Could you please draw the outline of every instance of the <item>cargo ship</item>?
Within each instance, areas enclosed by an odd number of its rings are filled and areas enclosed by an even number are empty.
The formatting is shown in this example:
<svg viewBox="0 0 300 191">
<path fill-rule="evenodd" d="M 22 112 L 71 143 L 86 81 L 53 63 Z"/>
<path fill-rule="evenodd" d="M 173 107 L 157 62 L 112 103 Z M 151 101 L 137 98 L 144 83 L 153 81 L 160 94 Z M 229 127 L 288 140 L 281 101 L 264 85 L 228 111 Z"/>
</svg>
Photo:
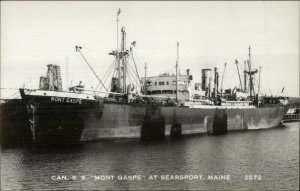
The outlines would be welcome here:
<svg viewBox="0 0 300 191">
<path fill-rule="evenodd" d="M 29 139 L 33 142 L 38 143 L 56 142 L 54 143 L 91 141 L 104 139 L 123 138 L 137 138 L 148 139 L 163 138 L 167 136 L 176 137 L 189 134 L 212 133 L 225 133 L 229 131 L 269 128 L 278 126 L 288 109 L 288 99 L 284 97 L 268 97 L 260 95 L 259 85 L 256 93 L 253 80 L 258 70 L 252 70 L 251 55 L 251 50 L 249 46 L 249 59 L 245 61 L 244 84 L 238 70 L 238 61 L 235 59 L 240 83 L 238 87 L 223 90 L 224 73 L 220 85 L 218 68 L 210 69 L 202 69 L 201 73 L 202 77 L 200 84 L 194 81 L 189 69 L 185 74 L 179 74 L 179 42 L 177 46 L 176 75 L 166 73 L 156 76 L 147 77 L 147 70 L 145 65 L 145 74 L 142 78 L 138 71 L 133 54 L 135 46 L 135 40 L 128 49 L 126 42 L 126 29 L 122 26 L 121 33 L 121 46 L 109 54 L 113 56 L 114 60 L 102 79 L 98 76 L 85 57 L 80 46 L 74 47 L 99 81 L 99 89 L 87 89 L 80 83 L 63 91 L 62 85 L 60 66 L 49 64 L 46 76 L 40 77 L 39 89 L 29 89 L 23 88 L 19 89 L 21 99 L 14 103 L 3 104 L 1 108 L 2 117 L 6 122 L 1 125 L 2 131 L 14 132 L 18 130 L 21 139 Z M 110 80 L 109 87 L 104 82 L 109 78 Z M 26 128 L 26 138 L 22 134 Z M 15 126 L 15 122 L 19 124 L 17 130 Z M 13 120 L 8 120 L 8 113 Z M 14 121 L 12 124 L 6 121 Z"/>
</svg>

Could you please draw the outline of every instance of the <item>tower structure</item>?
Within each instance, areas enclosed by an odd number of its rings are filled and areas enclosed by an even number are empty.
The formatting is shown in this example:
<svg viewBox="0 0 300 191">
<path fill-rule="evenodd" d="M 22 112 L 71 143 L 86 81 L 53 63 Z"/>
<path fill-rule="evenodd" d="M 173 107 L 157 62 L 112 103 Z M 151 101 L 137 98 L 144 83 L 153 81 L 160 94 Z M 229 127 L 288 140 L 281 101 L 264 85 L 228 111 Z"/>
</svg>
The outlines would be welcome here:
<svg viewBox="0 0 300 191">
<path fill-rule="evenodd" d="M 51 64 L 47 65 L 48 68 L 47 75 L 46 77 L 42 76 L 41 75 L 40 80 L 39 89 L 40 89 L 52 91 L 62 91 L 62 84 L 61 77 L 60 66 Z"/>
</svg>

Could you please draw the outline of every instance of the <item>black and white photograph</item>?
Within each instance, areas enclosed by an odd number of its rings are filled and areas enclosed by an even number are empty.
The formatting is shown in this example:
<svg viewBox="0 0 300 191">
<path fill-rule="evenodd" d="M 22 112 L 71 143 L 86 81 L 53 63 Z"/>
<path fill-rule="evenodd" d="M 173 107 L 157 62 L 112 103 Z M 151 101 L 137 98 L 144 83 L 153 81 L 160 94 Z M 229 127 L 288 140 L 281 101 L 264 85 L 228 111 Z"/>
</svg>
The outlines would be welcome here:
<svg viewBox="0 0 300 191">
<path fill-rule="evenodd" d="M 1 157 L 1 190 L 197 190 L 299 190 L 299 26 L 300 1 L 1 1 L 0 123 Z"/>
</svg>

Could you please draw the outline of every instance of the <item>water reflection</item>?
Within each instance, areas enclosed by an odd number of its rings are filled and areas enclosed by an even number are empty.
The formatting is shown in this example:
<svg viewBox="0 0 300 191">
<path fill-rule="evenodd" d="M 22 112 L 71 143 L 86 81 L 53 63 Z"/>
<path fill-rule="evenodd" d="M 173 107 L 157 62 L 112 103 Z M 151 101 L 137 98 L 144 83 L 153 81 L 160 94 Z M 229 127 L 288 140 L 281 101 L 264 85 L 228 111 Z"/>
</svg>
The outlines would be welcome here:
<svg viewBox="0 0 300 191">
<path fill-rule="evenodd" d="M 223 135 L 188 136 L 174 139 L 170 138 L 154 141 L 126 140 L 104 141 L 80 144 L 81 145 L 60 147 L 61 146 L 41 147 L 28 145 L 14 148 L 2 148 L 1 167 L 2 188 L 33 190 L 48 189 L 61 189 L 112 190 L 119 189 L 124 190 L 143 189 L 150 190 L 157 189 L 161 190 L 172 189 L 182 190 L 191 189 L 202 190 L 215 189 L 294 189 L 299 187 L 299 128 L 298 124 L 287 127 L 265 130 L 241 132 L 234 132 Z M 228 174 L 232 177 L 230 181 L 199 181 L 183 180 L 179 181 L 153 180 L 148 180 L 149 175 L 186 175 L 207 175 Z M 264 177 L 262 181 L 245 181 L 243 176 L 248 174 L 260 174 Z M 127 176 L 132 175 L 144 175 L 141 181 L 118 180 L 119 175 Z M 113 175 L 115 180 L 97 180 L 92 177 L 102 175 Z M 54 180 L 50 177 L 66 175 L 70 180 L 66 181 Z M 71 176 L 76 176 L 77 180 L 71 180 Z M 80 180 L 81 176 L 85 176 L 86 180 Z"/>
</svg>

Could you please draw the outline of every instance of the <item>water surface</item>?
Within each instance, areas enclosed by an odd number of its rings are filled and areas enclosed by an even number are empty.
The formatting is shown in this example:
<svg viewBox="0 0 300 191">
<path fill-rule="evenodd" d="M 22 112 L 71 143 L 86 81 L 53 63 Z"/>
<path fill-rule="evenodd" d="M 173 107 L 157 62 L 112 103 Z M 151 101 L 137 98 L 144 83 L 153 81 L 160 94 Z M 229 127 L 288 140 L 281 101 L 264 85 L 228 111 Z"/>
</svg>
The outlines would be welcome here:
<svg viewBox="0 0 300 191">
<path fill-rule="evenodd" d="M 41 147 L 25 145 L 13 148 L 3 148 L 1 158 L 1 190 L 105 190 L 181 190 L 185 189 L 196 190 L 236 189 L 241 190 L 277 190 L 281 189 L 298 190 L 299 186 L 299 123 L 293 123 L 286 126 L 265 130 L 231 132 L 224 135 L 205 135 L 189 136 L 173 139 L 169 138 L 158 141 L 142 141 L 137 139 L 91 142 L 76 146 L 48 147 Z M 204 180 L 160 180 L 163 175 L 202 175 Z M 231 180 L 208 180 L 208 175 L 229 175 Z M 118 180 L 119 175 L 123 179 L 131 175 L 140 175 L 142 180 Z M 263 180 L 244 180 L 251 177 L 247 175 L 260 175 Z M 114 180 L 105 180 L 97 179 L 101 176 L 113 176 Z M 157 180 L 149 180 L 150 175 L 157 175 Z M 66 176 L 68 180 L 59 180 L 62 176 Z M 77 178 L 72 181 L 72 176 Z M 84 176 L 85 180 L 81 180 Z"/>
</svg>

